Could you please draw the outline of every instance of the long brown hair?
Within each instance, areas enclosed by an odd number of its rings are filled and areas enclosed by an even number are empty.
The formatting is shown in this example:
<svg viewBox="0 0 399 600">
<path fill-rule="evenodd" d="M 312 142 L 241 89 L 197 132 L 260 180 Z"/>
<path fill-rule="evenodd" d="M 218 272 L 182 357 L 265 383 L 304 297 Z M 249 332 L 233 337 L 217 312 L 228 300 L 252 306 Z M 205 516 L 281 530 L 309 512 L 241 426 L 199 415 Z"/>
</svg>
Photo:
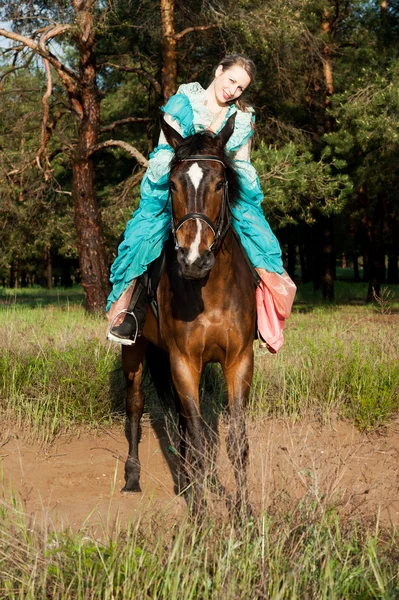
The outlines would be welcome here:
<svg viewBox="0 0 399 600">
<path fill-rule="evenodd" d="M 248 75 L 250 79 L 250 84 L 254 83 L 256 74 L 256 68 L 254 62 L 246 56 L 239 54 L 231 54 L 224 57 L 215 67 L 212 74 L 212 79 L 214 79 L 216 71 L 220 65 L 224 71 L 234 66 L 238 66 L 244 69 Z M 238 108 L 244 112 L 248 112 L 249 105 L 240 97 L 234 101 Z"/>
</svg>

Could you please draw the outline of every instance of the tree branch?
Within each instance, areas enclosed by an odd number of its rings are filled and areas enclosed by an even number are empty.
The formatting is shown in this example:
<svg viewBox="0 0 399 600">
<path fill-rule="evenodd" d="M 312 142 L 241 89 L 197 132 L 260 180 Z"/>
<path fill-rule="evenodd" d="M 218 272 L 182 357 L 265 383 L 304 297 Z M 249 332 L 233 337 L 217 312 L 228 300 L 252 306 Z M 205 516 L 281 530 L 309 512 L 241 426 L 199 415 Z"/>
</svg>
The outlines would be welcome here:
<svg viewBox="0 0 399 600">
<path fill-rule="evenodd" d="M 189 27 L 178 33 L 173 36 L 176 42 L 177 41 L 178 41 L 184 37 L 185 35 L 194 31 L 203 31 L 219 27 L 217 24 L 209 24 L 211 25 L 201 26 L 197 26 Z"/>
<path fill-rule="evenodd" d="M 35 52 L 48 61 L 56 70 L 60 78 L 64 84 L 68 92 L 71 102 L 72 107 L 81 119 L 83 115 L 82 107 L 78 99 L 79 93 L 77 83 L 78 77 L 74 71 L 70 69 L 65 65 L 45 47 L 45 43 L 50 39 L 74 28 L 68 24 L 47 27 L 43 32 L 39 42 L 35 42 L 33 38 L 24 36 L 14 32 L 10 32 L 4 29 L 0 28 L 0 35 L 7 38 L 21 43 Z M 33 36 L 37 35 L 36 31 Z"/>
<path fill-rule="evenodd" d="M 89 149 L 89 156 L 98 151 L 105 148 L 110 147 L 116 146 L 122 148 L 136 159 L 138 163 L 144 167 L 148 167 L 148 160 L 134 147 L 126 142 L 119 140 L 109 140 L 98 144 Z"/>
<path fill-rule="evenodd" d="M 157 94 L 162 95 L 162 88 L 156 78 L 142 68 L 138 68 L 121 65 L 116 64 L 108 62 L 104 62 L 103 65 L 109 66 L 122 71 L 134 73 L 142 76 L 149 81 L 154 88 Z"/>
<path fill-rule="evenodd" d="M 123 119 L 114 122 L 111 124 L 101 127 L 100 132 L 101 133 L 108 132 L 106 131 L 111 131 L 117 127 L 118 126 L 123 125 L 128 123 L 145 122 L 150 122 L 152 118 L 146 117 L 131 117 Z"/>
</svg>

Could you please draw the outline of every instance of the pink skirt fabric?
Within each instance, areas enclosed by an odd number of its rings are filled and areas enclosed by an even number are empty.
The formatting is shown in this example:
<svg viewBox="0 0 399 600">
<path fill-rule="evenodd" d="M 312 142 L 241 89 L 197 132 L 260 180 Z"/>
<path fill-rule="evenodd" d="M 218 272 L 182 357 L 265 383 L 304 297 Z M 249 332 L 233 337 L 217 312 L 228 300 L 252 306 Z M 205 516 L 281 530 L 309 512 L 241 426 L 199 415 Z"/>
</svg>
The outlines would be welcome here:
<svg viewBox="0 0 399 600">
<path fill-rule="evenodd" d="M 264 269 L 256 269 L 261 278 L 261 281 L 256 291 L 256 299 L 258 326 L 258 332 L 271 353 L 276 353 L 282 346 L 284 342 L 283 332 L 285 319 L 290 316 L 292 307 L 296 292 L 296 286 L 285 270 L 282 275 L 274 272 L 269 272 Z"/>
</svg>

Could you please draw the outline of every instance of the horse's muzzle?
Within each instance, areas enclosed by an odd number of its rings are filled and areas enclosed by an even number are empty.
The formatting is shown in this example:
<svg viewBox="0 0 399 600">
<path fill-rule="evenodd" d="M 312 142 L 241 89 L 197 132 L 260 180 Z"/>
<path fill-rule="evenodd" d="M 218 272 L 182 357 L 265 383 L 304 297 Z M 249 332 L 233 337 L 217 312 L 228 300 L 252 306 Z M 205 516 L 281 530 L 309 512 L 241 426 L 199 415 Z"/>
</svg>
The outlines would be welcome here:
<svg viewBox="0 0 399 600">
<path fill-rule="evenodd" d="M 179 248 L 177 252 L 177 259 L 179 266 L 179 272 L 182 277 L 186 279 L 194 279 L 196 280 L 204 278 L 212 268 L 215 262 L 215 257 L 213 252 L 208 250 L 198 256 L 195 261 L 191 262 L 188 260 L 189 252 L 183 248 Z"/>
</svg>

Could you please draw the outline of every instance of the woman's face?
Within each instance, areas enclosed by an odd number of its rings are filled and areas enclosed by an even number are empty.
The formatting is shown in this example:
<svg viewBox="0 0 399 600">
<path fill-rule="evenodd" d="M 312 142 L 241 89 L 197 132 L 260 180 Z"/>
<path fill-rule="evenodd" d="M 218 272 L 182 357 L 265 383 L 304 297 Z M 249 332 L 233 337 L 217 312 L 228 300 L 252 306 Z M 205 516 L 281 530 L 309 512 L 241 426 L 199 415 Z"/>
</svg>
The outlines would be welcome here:
<svg viewBox="0 0 399 600">
<path fill-rule="evenodd" d="M 228 103 L 240 97 L 244 90 L 249 86 L 251 80 L 245 69 L 237 65 L 235 65 L 227 69 L 223 70 L 223 66 L 219 65 L 215 74 L 214 85 L 215 93 L 217 100 L 220 104 Z"/>
</svg>

